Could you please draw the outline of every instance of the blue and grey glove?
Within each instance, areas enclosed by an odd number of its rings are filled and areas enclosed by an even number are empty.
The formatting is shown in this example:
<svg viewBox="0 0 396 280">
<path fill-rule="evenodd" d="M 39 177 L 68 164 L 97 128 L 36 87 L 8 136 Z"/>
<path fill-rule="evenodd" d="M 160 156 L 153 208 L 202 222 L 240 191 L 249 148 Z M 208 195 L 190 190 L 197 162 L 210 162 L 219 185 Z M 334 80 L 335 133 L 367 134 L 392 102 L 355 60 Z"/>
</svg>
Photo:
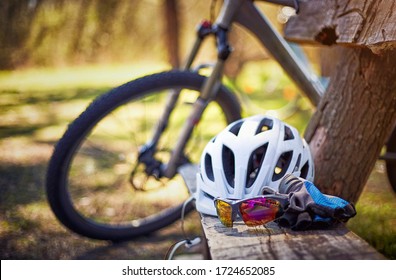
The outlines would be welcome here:
<svg viewBox="0 0 396 280">
<path fill-rule="evenodd" d="M 288 226 L 293 229 L 300 230 L 310 228 L 322 228 L 333 224 L 340 221 L 345 222 L 350 218 L 356 215 L 355 207 L 350 203 L 338 197 L 323 194 L 317 189 L 313 183 L 297 177 L 293 175 L 286 175 L 280 184 L 279 193 L 288 195 L 289 204 L 286 208 L 283 216 L 278 221 L 281 226 Z"/>
</svg>

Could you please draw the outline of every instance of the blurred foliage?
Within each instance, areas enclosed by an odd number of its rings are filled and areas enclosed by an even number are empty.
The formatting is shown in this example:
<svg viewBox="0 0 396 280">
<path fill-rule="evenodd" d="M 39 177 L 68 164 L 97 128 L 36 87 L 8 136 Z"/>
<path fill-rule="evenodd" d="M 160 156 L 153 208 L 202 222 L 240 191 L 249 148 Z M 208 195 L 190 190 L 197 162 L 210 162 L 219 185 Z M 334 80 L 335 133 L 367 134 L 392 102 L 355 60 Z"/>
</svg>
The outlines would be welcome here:
<svg viewBox="0 0 396 280">
<path fill-rule="evenodd" d="M 153 52 L 161 54 L 161 45 L 157 44 L 161 33 L 158 18 L 161 0 L 130 1 L 106 0 L 108 1 L 92 0 L 1 0 L 0 5 L 0 68 L 14 68 L 21 65 L 60 65 L 87 62 L 117 61 L 131 59 L 147 45 L 152 45 L 152 52 L 145 52 L 143 55 L 151 56 Z"/>
<path fill-rule="evenodd" d="M 0 69 L 13 69 L 23 66 L 58 66 L 99 63 L 124 63 L 138 60 L 167 61 L 166 28 L 164 0 L 23 0 L 1 0 L 0 5 Z M 201 20 L 210 18 L 210 1 L 180 0 L 175 0 L 180 18 L 179 22 L 180 36 L 179 40 L 182 58 L 191 46 L 195 35 L 195 27 Z M 236 53 L 230 59 L 235 63 L 229 63 L 227 73 L 234 78 L 246 61 L 261 59 L 267 57 L 262 48 L 247 34 L 237 27 L 230 37 Z M 273 5 L 258 3 L 260 9 L 264 9 L 270 20 L 280 26 L 277 20 L 281 8 Z M 200 58 L 211 59 L 215 57 L 213 49 L 213 41 L 209 40 L 211 48 L 200 53 Z M 215 11 L 219 10 L 221 1 L 218 1 Z"/>
</svg>

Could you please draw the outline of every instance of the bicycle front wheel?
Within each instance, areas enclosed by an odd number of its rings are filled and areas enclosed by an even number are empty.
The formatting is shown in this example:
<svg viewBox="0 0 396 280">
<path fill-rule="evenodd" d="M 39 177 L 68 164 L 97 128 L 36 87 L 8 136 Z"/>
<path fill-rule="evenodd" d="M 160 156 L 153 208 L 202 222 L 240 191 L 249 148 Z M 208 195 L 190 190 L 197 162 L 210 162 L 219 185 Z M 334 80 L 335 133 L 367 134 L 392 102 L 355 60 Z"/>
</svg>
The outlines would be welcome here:
<svg viewBox="0 0 396 280">
<path fill-rule="evenodd" d="M 141 78 L 116 88 L 95 100 L 69 127 L 56 146 L 49 164 L 46 187 L 48 200 L 53 211 L 59 220 L 70 229 L 79 234 L 96 239 L 119 241 L 126 240 L 152 232 L 170 224 L 180 218 L 182 203 L 188 196 L 187 189 L 179 175 L 169 179 L 149 176 L 144 168 L 136 168 L 138 163 L 139 147 L 150 142 L 154 129 L 162 115 L 169 92 L 173 90 L 180 91 L 178 102 L 170 117 L 167 129 L 162 133 L 153 158 L 164 163 L 168 160 L 181 128 L 189 114 L 191 106 L 198 96 L 206 77 L 191 72 L 166 72 Z M 193 134 L 184 152 L 182 161 L 198 162 L 205 144 L 228 123 L 240 118 L 240 107 L 234 96 L 224 87 L 220 87 L 215 102 L 211 102 L 199 123 L 194 129 Z M 142 185 L 142 190 L 138 191 L 131 184 L 131 173 L 134 173 L 134 184 Z"/>
</svg>

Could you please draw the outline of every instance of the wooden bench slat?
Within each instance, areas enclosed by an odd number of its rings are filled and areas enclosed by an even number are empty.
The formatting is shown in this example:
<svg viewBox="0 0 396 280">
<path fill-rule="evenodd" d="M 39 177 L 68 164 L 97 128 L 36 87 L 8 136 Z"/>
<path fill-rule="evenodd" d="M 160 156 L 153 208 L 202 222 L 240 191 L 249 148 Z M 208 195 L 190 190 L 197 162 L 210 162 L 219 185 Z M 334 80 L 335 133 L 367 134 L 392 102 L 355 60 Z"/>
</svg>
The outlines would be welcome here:
<svg viewBox="0 0 396 280">
<path fill-rule="evenodd" d="M 328 230 L 294 231 L 287 228 L 281 228 L 275 223 L 270 223 L 265 226 L 250 228 L 244 225 L 243 221 L 235 223 L 233 228 L 227 228 L 222 225 L 216 217 L 202 215 L 202 224 L 208 244 L 212 259 L 272 259 L 276 260 L 295 259 L 384 259 L 384 257 L 376 251 L 366 242 L 350 231 L 344 225 L 340 225 Z"/>
</svg>

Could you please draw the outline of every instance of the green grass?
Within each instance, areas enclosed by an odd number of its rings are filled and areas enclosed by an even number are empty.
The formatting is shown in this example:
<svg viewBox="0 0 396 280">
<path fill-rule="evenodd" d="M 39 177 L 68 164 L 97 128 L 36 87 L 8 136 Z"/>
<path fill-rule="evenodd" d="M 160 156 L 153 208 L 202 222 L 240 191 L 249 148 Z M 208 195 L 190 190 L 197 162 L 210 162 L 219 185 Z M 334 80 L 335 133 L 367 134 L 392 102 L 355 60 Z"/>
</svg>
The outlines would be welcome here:
<svg viewBox="0 0 396 280">
<path fill-rule="evenodd" d="M 122 83 L 148 73 L 166 69 L 163 65 L 140 64 L 132 65 L 95 66 L 63 69 L 30 69 L 0 73 L 0 249 L 0 258 L 5 259 L 68 259 L 72 258 L 137 259 L 161 259 L 171 244 L 181 238 L 180 224 L 178 223 L 157 233 L 128 243 L 115 246 L 104 242 L 89 240 L 71 233 L 57 222 L 47 204 L 44 189 L 47 162 L 51 155 L 54 143 L 60 138 L 70 121 L 77 117 L 86 106 L 97 96 Z M 244 103 L 246 109 L 243 114 L 270 113 L 276 116 L 280 116 L 303 132 L 313 110 L 304 99 L 296 100 L 298 106 L 286 106 L 297 94 L 297 90 L 272 62 L 264 64 L 252 64 L 245 68 L 236 81 L 226 81 L 229 86 L 248 93 L 249 101 Z M 349 222 L 348 227 L 367 241 L 389 258 L 396 259 L 396 197 L 391 191 L 385 176 L 382 163 L 378 163 L 357 205 L 358 215 Z M 116 127 L 126 113 L 121 111 L 97 132 L 96 143 L 106 143 L 106 152 L 117 153 L 124 148 L 124 140 L 131 135 Z M 204 143 L 217 131 L 222 128 L 217 116 L 218 112 L 214 111 L 207 116 L 210 127 L 202 128 L 197 138 L 203 140 L 193 142 L 191 150 L 197 152 L 193 157 L 197 160 Z M 96 180 L 105 180 L 114 175 L 129 171 L 125 162 L 112 163 L 129 157 L 108 157 L 106 161 L 99 162 L 102 174 L 95 176 Z M 187 226 L 188 234 L 201 234 L 197 214 L 188 217 Z M 154 115 L 161 111 L 148 100 L 144 108 L 142 104 L 127 111 L 135 115 L 146 107 Z M 151 130 L 141 123 L 135 130 L 141 135 L 150 135 Z M 180 127 L 183 123 L 182 118 L 175 117 L 171 121 Z M 80 184 L 88 186 L 92 177 L 87 176 Z M 173 143 L 178 134 L 174 133 L 169 136 L 168 143 Z M 162 198 L 167 196 L 165 190 L 156 194 Z M 187 113 L 187 105 L 178 116 Z M 103 211 L 111 213 L 110 209 L 104 207 Z M 87 161 L 86 171 L 92 162 Z M 158 200 L 157 196 L 151 195 L 153 200 Z M 174 192 L 172 185 L 168 192 Z M 154 207 L 163 207 L 159 203 Z M 105 197 L 98 197 L 102 202 Z"/>
<path fill-rule="evenodd" d="M 388 258 L 396 259 L 396 196 L 391 189 L 388 182 L 385 177 L 384 170 L 384 166 L 383 162 L 378 162 L 377 165 L 368 182 L 365 189 L 356 206 L 358 215 L 348 223 L 348 227 L 357 234 L 362 237 Z"/>
</svg>

